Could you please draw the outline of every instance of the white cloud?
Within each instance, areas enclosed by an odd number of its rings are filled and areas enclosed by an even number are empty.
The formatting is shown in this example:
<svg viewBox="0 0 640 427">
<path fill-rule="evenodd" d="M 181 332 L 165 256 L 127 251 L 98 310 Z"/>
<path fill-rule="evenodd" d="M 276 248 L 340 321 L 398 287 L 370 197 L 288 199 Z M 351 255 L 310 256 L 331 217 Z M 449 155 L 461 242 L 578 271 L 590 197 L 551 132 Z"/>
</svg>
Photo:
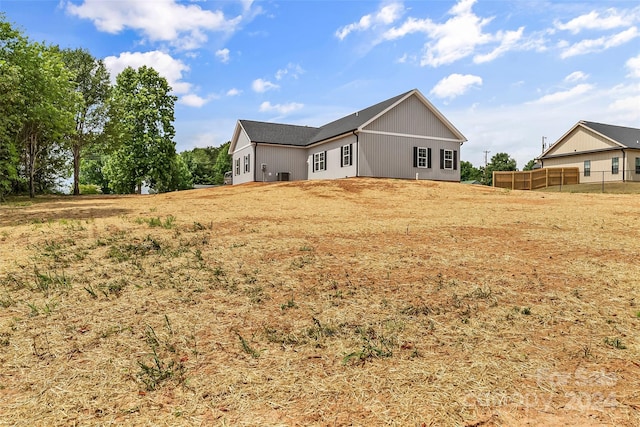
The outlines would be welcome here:
<svg viewBox="0 0 640 427">
<path fill-rule="evenodd" d="M 500 31 L 496 34 L 495 39 L 500 41 L 499 46 L 487 54 L 479 54 L 474 56 L 474 62 L 478 64 L 492 61 L 501 56 L 505 53 L 513 49 L 517 46 L 523 35 L 524 27 L 520 27 L 517 31 L 508 31 L 504 32 Z"/>
<path fill-rule="evenodd" d="M 207 97 L 208 98 L 203 98 L 197 95 L 193 94 L 188 94 L 183 96 L 179 98 L 179 103 L 192 107 L 196 107 L 198 108 L 203 106 L 216 97 L 213 96 Z"/>
<path fill-rule="evenodd" d="M 242 93 L 243 92 L 235 88 L 233 88 L 229 90 L 226 93 L 227 96 L 236 96 Z"/>
<path fill-rule="evenodd" d="M 351 33 L 355 31 L 362 31 L 374 28 L 378 25 L 389 25 L 396 21 L 404 13 L 404 6 L 399 2 L 394 2 L 383 6 L 374 14 L 369 14 L 362 16 L 360 20 L 342 27 L 335 32 L 335 36 L 341 40 L 343 40 Z"/>
<path fill-rule="evenodd" d="M 557 29 L 569 31 L 574 34 L 578 34 L 581 30 L 607 30 L 615 28 L 627 26 L 629 23 L 629 19 L 623 14 L 612 8 L 607 10 L 605 16 L 595 11 L 582 15 L 571 20 L 566 23 L 556 21 L 554 25 Z"/>
<path fill-rule="evenodd" d="M 494 33 L 488 33 L 483 30 L 493 19 L 493 17 L 484 18 L 480 17 L 473 12 L 472 8 L 477 0 L 461 0 L 447 12 L 451 16 L 445 23 L 437 23 L 428 18 L 420 19 L 409 17 L 400 26 L 391 28 L 382 34 L 382 40 L 392 41 L 414 33 L 423 33 L 430 39 L 424 46 L 424 52 L 419 65 L 436 67 L 449 64 L 474 54 L 474 63 L 482 63 L 492 61 L 510 51 L 516 49 L 525 50 L 534 49 L 543 50 L 542 39 L 524 39 L 524 26 L 514 31 L 498 31 Z M 496 46 L 487 53 L 477 53 L 478 47 L 485 46 Z"/>
<path fill-rule="evenodd" d="M 266 101 L 260 105 L 259 112 L 276 112 L 282 115 L 288 114 L 294 111 L 302 109 L 305 106 L 302 104 L 293 102 L 285 104 L 278 104 L 272 105 L 270 102 Z"/>
<path fill-rule="evenodd" d="M 214 55 L 223 63 L 228 63 L 230 58 L 229 56 L 230 52 L 228 48 L 224 48 L 224 49 L 217 50 Z"/>
<path fill-rule="evenodd" d="M 640 78 L 640 55 L 633 57 L 628 60 L 627 61 L 625 65 L 628 70 L 629 68 L 630 74 L 629 72 L 628 77 L 636 78 Z"/>
<path fill-rule="evenodd" d="M 561 53 L 561 58 L 565 59 L 569 57 L 602 51 L 614 47 L 627 43 L 640 35 L 637 28 L 635 26 L 614 35 L 601 37 L 597 39 L 586 39 L 566 47 Z"/>
<path fill-rule="evenodd" d="M 66 11 L 71 14 L 92 21 L 98 30 L 114 34 L 129 29 L 142 33 L 145 38 L 153 42 L 163 41 L 186 50 L 198 48 L 204 44 L 207 40 L 206 32 L 216 31 L 233 32 L 243 20 L 241 15 L 228 20 L 221 10 L 214 11 L 204 10 L 197 4 L 182 4 L 172 0 L 134 1 L 119 1 L 85 0 L 78 5 L 70 1 L 66 3 Z"/>
<path fill-rule="evenodd" d="M 109 56 L 104 59 L 105 64 L 111 75 L 112 80 L 128 66 L 136 69 L 144 65 L 154 68 L 161 76 L 167 79 L 175 94 L 185 94 L 191 91 L 192 87 L 190 83 L 182 81 L 183 73 L 189 71 L 189 66 L 165 53 L 158 51 L 151 51 L 149 52 L 124 52 L 117 56 Z"/>
<path fill-rule="evenodd" d="M 572 83 L 580 81 L 583 81 L 588 79 L 589 75 L 584 73 L 581 71 L 575 71 L 565 77 L 564 81 L 568 83 Z"/>
<path fill-rule="evenodd" d="M 537 100 L 533 101 L 532 104 L 553 104 L 565 102 L 569 101 L 574 98 L 578 97 L 592 90 L 593 86 L 589 84 L 579 84 L 568 90 L 560 91 L 550 94 L 545 95 Z"/>
<path fill-rule="evenodd" d="M 434 95 L 435 97 L 442 98 L 452 99 L 463 94 L 473 87 L 482 85 L 482 77 L 471 75 L 451 74 L 438 82 L 431 91 L 430 94 Z"/>
<path fill-rule="evenodd" d="M 279 88 L 279 85 L 273 83 L 267 80 L 264 80 L 259 78 L 259 79 L 254 80 L 252 83 L 252 88 L 255 92 L 259 93 L 263 93 L 269 90 L 275 89 Z"/>
<path fill-rule="evenodd" d="M 300 75 L 305 73 L 305 70 L 301 66 L 297 64 L 289 63 L 285 68 L 281 69 L 276 72 L 275 77 L 277 80 L 281 80 L 284 76 L 288 75 L 294 78 L 294 79 L 298 79 Z"/>
</svg>

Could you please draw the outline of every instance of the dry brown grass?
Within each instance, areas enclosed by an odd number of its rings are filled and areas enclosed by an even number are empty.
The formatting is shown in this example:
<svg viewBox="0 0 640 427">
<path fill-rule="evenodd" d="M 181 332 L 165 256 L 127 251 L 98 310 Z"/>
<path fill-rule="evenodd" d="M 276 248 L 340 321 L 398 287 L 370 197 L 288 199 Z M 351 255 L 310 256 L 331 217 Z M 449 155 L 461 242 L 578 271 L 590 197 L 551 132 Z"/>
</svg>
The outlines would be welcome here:
<svg viewBox="0 0 640 427">
<path fill-rule="evenodd" d="M 151 196 L 60 198 L 0 205 L 0 425 L 401 425 L 640 425 L 639 263 L 640 199 L 633 195 L 565 194 L 508 191 L 460 184 L 387 180 L 353 179 L 336 181 L 245 185 Z"/>
</svg>

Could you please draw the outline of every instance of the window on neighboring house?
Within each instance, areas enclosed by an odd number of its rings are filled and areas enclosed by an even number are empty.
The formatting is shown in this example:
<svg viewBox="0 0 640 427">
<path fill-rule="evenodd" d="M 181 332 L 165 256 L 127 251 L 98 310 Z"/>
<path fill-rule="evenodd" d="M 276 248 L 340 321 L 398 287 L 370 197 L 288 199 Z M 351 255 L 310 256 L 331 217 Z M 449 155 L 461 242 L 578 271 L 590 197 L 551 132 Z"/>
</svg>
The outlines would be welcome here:
<svg viewBox="0 0 640 427">
<path fill-rule="evenodd" d="M 424 147 L 414 147 L 413 158 L 413 166 L 419 168 L 431 168 L 431 149 Z"/>
<path fill-rule="evenodd" d="M 321 151 L 323 152 L 314 153 L 313 156 L 313 172 L 319 171 L 326 170 L 326 151 Z"/>
<path fill-rule="evenodd" d="M 591 169 L 591 164 L 590 160 L 585 160 L 584 163 L 584 176 L 589 178 Z"/>
<path fill-rule="evenodd" d="M 443 169 L 453 170 L 457 170 L 457 150 L 440 149 L 440 168 Z"/>
<path fill-rule="evenodd" d="M 235 162 L 235 175 L 240 175 L 240 158 L 237 158 Z"/>
<path fill-rule="evenodd" d="M 619 158 L 617 157 L 613 157 L 612 160 L 612 174 L 618 174 L 619 170 Z"/>
<path fill-rule="evenodd" d="M 341 167 L 349 166 L 352 165 L 352 144 L 348 144 L 341 147 Z"/>
<path fill-rule="evenodd" d="M 635 172 L 636 174 L 640 174 L 640 157 L 636 157 L 635 160 Z"/>
<path fill-rule="evenodd" d="M 245 173 L 249 173 L 250 171 L 250 154 L 246 155 L 248 156 L 244 156 L 244 171 Z"/>
</svg>

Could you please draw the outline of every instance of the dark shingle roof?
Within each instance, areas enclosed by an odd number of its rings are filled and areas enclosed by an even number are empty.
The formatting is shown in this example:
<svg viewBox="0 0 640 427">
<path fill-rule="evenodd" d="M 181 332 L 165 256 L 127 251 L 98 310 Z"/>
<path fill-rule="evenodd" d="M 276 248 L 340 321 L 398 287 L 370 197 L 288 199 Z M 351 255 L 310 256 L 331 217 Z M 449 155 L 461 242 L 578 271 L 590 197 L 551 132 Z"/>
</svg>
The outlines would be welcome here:
<svg viewBox="0 0 640 427">
<path fill-rule="evenodd" d="M 309 143 L 311 144 L 356 130 L 362 125 L 381 113 L 411 92 L 409 91 L 364 109 L 322 126 L 318 132 Z"/>
<path fill-rule="evenodd" d="M 640 148 L 640 129 L 599 123 L 586 121 L 580 121 L 583 125 L 629 148 Z"/>
<path fill-rule="evenodd" d="M 298 146 L 302 147 L 329 139 L 355 130 L 393 105 L 412 91 L 409 91 L 329 123 L 318 128 L 314 127 L 282 124 L 244 120 L 239 121 L 252 142 L 272 144 Z"/>
<path fill-rule="evenodd" d="M 311 138 L 318 133 L 319 129 L 314 127 L 292 125 L 243 120 L 239 121 L 252 142 L 299 146 L 306 146 Z"/>
</svg>

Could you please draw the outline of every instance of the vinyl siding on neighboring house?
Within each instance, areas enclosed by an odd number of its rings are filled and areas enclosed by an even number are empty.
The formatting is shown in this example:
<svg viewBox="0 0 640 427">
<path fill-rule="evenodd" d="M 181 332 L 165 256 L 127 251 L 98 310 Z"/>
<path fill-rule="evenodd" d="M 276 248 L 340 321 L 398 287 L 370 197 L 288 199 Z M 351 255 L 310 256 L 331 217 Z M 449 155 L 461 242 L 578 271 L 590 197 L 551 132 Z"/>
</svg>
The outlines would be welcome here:
<svg viewBox="0 0 640 427">
<path fill-rule="evenodd" d="M 566 154 L 571 154 L 579 152 L 619 148 L 616 144 L 597 134 L 588 131 L 581 127 L 580 127 L 573 130 L 565 139 L 564 144 L 560 144 L 555 148 L 548 151 L 547 156 L 550 156 Z"/>
</svg>

